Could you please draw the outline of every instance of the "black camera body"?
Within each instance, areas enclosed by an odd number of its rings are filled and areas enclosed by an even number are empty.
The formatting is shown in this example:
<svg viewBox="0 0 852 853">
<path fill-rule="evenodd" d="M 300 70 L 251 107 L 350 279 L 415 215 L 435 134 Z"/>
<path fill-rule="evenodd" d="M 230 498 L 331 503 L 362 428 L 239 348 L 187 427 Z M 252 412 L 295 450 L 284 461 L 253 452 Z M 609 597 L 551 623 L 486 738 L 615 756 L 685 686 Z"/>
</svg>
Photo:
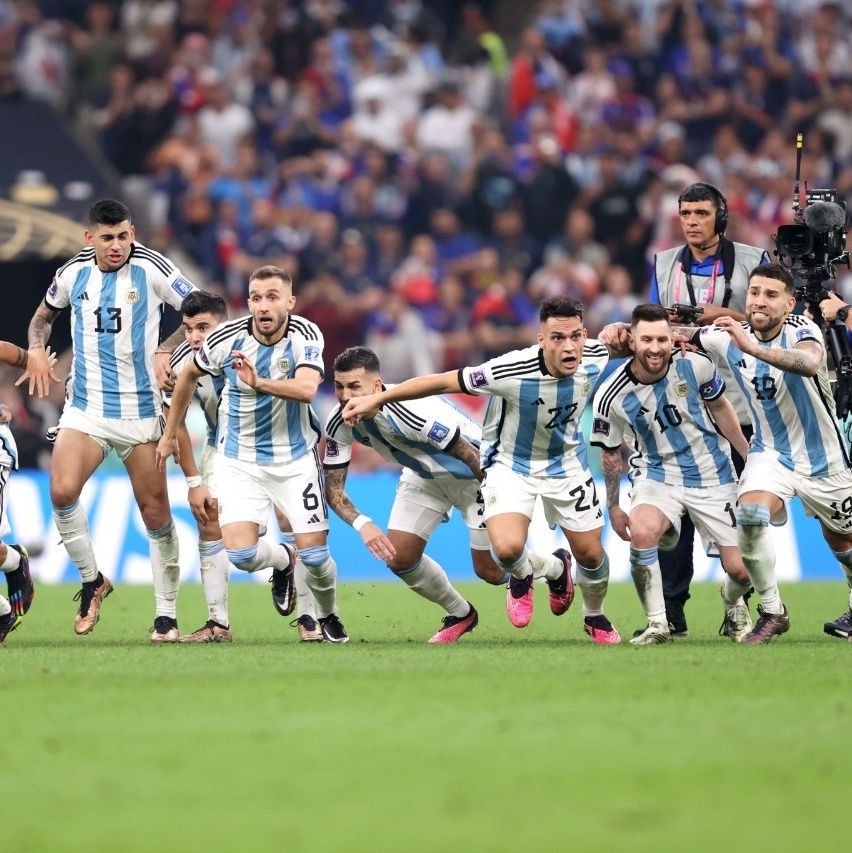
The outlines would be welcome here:
<svg viewBox="0 0 852 853">
<path fill-rule="evenodd" d="M 676 303 L 666 310 L 671 314 L 674 314 L 682 325 L 697 325 L 698 319 L 703 315 L 703 308 L 695 305 L 680 303 Z"/>
</svg>

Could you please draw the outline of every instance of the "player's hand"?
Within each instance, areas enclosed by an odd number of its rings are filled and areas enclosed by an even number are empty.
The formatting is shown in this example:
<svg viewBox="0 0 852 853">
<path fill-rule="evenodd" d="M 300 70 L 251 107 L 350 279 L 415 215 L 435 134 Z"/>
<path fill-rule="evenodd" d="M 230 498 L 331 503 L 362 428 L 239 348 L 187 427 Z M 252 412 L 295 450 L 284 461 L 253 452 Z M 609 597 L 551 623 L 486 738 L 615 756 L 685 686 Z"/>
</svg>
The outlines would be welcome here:
<svg viewBox="0 0 852 853">
<path fill-rule="evenodd" d="M 360 534 L 369 551 L 377 558 L 386 562 L 395 556 L 396 552 L 394 547 L 382 530 L 378 526 L 372 522 L 367 522 L 361 527 Z"/>
<path fill-rule="evenodd" d="M 612 350 L 620 352 L 629 349 L 629 330 L 623 323 L 612 323 L 607 325 L 598 333 L 597 338 L 599 341 Z"/>
<path fill-rule="evenodd" d="M 832 291 L 827 291 L 827 296 L 819 302 L 819 308 L 823 317 L 826 322 L 832 322 L 836 319 L 838 311 L 844 307 L 848 307 L 845 302 Z M 810 319 L 814 319 L 809 310 L 805 313 Z"/>
<path fill-rule="evenodd" d="M 622 540 L 629 542 L 630 538 L 629 528 L 628 524 L 629 518 L 628 514 L 618 506 L 612 506 L 608 508 L 611 526 Z"/>
<path fill-rule="evenodd" d="M 236 372 L 238 379 L 250 387 L 257 388 L 259 377 L 255 365 L 245 353 L 239 350 L 234 350 L 231 352 L 232 366 Z"/>
<path fill-rule="evenodd" d="M 4 404 L 0 404 L 0 424 L 6 424 L 12 421 L 13 416 L 12 411 L 8 406 Z"/>
<path fill-rule="evenodd" d="M 161 391 L 171 391 L 174 389 L 175 379 L 170 366 L 171 353 L 163 351 L 157 351 L 154 356 L 155 372 L 156 382 Z"/>
<path fill-rule="evenodd" d="M 56 362 L 56 357 L 49 348 L 37 348 L 27 350 L 27 365 L 25 371 L 15 383 L 17 387 L 28 381 L 28 393 L 32 396 L 35 392 L 41 399 L 49 394 L 50 382 L 61 382 L 60 378 L 54 373 L 53 366 Z"/>
<path fill-rule="evenodd" d="M 740 322 L 729 316 L 721 316 L 715 322 L 716 327 L 728 333 L 733 341 L 741 351 L 747 354 L 752 354 L 753 343 L 746 334 Z"/>
<path fill-rule="evenodd" d="M 358 424 L 363 418 L 372 419 L 378 412 L 382 404 L 372 402 L 375 395 L 368 396 L 350 399 L 342 410 L 342 416 L 344 421 L 348 426 L 352 427 Z"/>
<path fill-rule="evenodd" d="M 188 489 L 188 503 L 192 513 L 196 520 L 203 524 L 207 524 L 211 517 L 215 518 L 216 501 L 210 493 L 208 486 L 203 483 L 199 486 Z"/>
<path fill-rule="evenodd" d="M 180 450 L 177 435 L 171 436 L 165 433 L 160 439 L 157 445 L 156 454 L 156 462 L 158 470 L 165 472 L 167 462 L 169 457 L 173 456 L 176 462 L 180 463 Z"/>
</svg>

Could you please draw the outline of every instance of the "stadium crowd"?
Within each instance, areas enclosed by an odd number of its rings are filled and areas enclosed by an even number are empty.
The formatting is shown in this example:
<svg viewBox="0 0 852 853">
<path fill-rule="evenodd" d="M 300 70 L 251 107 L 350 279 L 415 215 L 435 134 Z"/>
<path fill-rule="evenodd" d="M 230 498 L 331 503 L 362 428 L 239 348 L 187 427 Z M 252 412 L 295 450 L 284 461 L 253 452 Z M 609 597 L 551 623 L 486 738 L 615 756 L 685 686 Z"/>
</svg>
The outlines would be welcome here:
<svg viewBox="0 0 852 853">
<path fill-rule="evenodd" d="M 835 187 L 852 199 L 852 15 L 844 3 L 741 0 L 548 0 L 532 5 L 518 32 L 494 30 L 501 4 L 373 0 L 147 0 L 4 1 L 0 3 L 1 96 L 45 99 L 95 145 L 118 175 L 147 246 L 176 256 L 198 284 L 225 295 L 232 313 L 244 313 L 248 273 L 263 264 L 278 264 L 294 276 L 299 312 L 324 330 L 328 364 L 349 345 L 366 344 L 379 355 L 387 382 L 474 363 L 535 340 L 538 302 L 550 295 L 576 296 L 586 304 L 590 336 L 646 299 L 653 255 L 681 241 L 676 196 L 690 182 L 706 179 L 724 191 L 730 215 L 729 238 L 771 250 L 774 230 L 791 218 L 795 133 L 806 134 L 802 173 L 811 186 Z M 56 421 L 51 412 L 34 413 L 21 397 L 16 431 Z M 35 442 L 24 464 L 39 465 L 44 451 Z"/>
</svg>

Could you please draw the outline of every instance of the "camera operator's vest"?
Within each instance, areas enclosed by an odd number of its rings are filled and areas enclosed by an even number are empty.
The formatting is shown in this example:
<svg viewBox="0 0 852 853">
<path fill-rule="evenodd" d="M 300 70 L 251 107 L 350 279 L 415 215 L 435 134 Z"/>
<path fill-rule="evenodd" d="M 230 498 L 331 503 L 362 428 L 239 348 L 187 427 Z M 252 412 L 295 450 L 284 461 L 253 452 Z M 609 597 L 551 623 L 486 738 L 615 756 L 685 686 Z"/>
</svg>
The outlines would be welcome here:
<svg viewBox="0 0 852 853">
<path fill-rule="evenodd" d="M 744 314 L 748 277 L 755 267 L 766 261 L 767 257 L 764 250 L 746 244 L 724 241 L 734 249 L 732 269 L 724 269 L 725 246 L 720 253 L 721 269 L 717 275 L 712 303 Z M 660 303 L 663 307 L 669 307 L 676 302 L 691 303 L 681 265 L 685 255 L 691 258 L 691 254 L 685 251 L 686 246 L 678 246 L 655 255 L 655 271 Z M 725 383 L 727 396 L 734 407 L 741 424 L 751 424 L 749 408 L 726 363 L 716 366 Z M 697 296 L 705 291 L 710 282 L 711 275 L 692 272 L 692 289 Z M 680 289 L 679 298 L 675 298 L 675 283 L 680 276 Z M 726 288 L 730 288 L 730 298 L 725 302 Z M 729 279 L 726 283 L 726 273 Z"/>
<path fill-rule="evenodd" d="M 716 279 L 712 304 L 743 313 L 749 273 L 757 266 L 765 261 L 765 251 L 756 247 L 740 243 L 725 241 L 734 248 L 732 270 L 724 269 L 724 262 Z M 655 258 L 655 272 L 659 295 L 660 304 L 668 308 L 676 302 L 691 303 L 681 265 L 685 247 L 679 246 L 657 254 Z M 693 290 L 697 294 L 704 292 L 710 283 L 711 276 L 703 273 L 691 272 Z M 725 292 L 728 285 L 732 291 L 728 302 L 724 303 Z M 679 277 L 681 282 L 680 293 L 675 297 L 675 285 Z M 726 283 L 726 273 L 730 280 Z"/>
</svg>

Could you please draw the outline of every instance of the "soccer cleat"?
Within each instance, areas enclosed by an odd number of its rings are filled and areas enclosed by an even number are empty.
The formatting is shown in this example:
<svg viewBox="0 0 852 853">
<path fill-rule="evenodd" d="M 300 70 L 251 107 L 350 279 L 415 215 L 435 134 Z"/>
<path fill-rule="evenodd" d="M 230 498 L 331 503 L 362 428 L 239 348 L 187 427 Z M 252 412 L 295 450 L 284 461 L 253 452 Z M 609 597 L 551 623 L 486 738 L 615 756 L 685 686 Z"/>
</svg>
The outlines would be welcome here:
<svg viewBox="0 0 852 853">
<path fill-rule="evenodd" d="M 290 625 L 297 628 L 301 642 L 314 642 L 324 640 L 323 633 L 314 617 L 308 614 L 304 614 L 291 622 Z"/>
<path fill-rule="evenodd" d="M 511 576 L 507 586 L 506 607 L 510 622 L 516 627 L 521 628 L 528 625 L 532 617 L 534 601 L 533 596 L 533 574 L 531 573 L 522 579 Z"/>
<path fill-rule="evenodd" d="M 179 632 L 177 622 L 174 618 L 165 616 L 157 616 L 154 621 L 154 625 L 151 630 L 151 642 L 158 643 L 174 643 L 179 641 Z"/>
<path fill-rule="evenodd" d="M 753 629 L 743 637 L 740 644 L 768 644 L 774 636 L 784 634 L 789 630 L 790 624 L 787 610 L 784 605 L 782 613 L 766 613 L 759 604 L 758 607 L 759 618 Z"/>
<path fill-rule="evenodd" d="M 834 620 L 826 622 L 823 629 L 826 634 L 843 639 L 848 639 L 852 638 L 852 609 L 846 611 L 846 613 Z"/>
<path fill-rule="evenodd" d="M 12 610 L 8 613 L 0 616 L 0 644 L 4 641 L 7 635 L 16 629 L 23 619 Z"/>
<path fill-rule="evenodd" d="M 621 637 L 615 628 L 605 615 L 601 614 L 593 616 L 586 616 L 584 619 L 584 630 L 591 638 L 595 644 L 609 645 L 613 645 L 621 643 Z"/>
<path fill-rule="evenodd" d="M 650 622 L 646 628 L 634 634 L 629 642 L 633 645 L 646 645 L 663 644 L 671 641 L 671 633 L 669 629 L 668 623 L 658 623 Z"/>
<path fill-rule="evenodd" d="M 470 609 L 467 615 L 463 617 L 457 617 L 450 615 L 446 616 L 443 620 L 443 627 L 427 641 L 430 643 L 439 644 L 456 643 L 462 635 L 473 630 L 478 625 L 478 614 L 475 608 L 468 602 Z"/>
<path fill-rule="evenodd" d="M 99 619 L 101 603 L 113 590 L 113 586 L 108 578 L 104 576 L 99 572 L 96 580 L 91 582 L 83 583 L 80 591 L 75 595 L 73 600 L 80 602 L 75 619 L 74 630 L 79 635 L 84 635 L 91 632 Z"/>
<path fill-rule="evenodd" d="M 336 614 L 332 614 L 319 620 L 319 624 L 324 640 L 331 643 L 340 644 L 348 642 L 350 638 Z"/>
<path fill-rule="evenodd" d="M 572 563 L 570 553 L 565 549 L 557 549 L 553 554 L 563 563 L 563 572 L 557 580 L 553 581 L 548 578 L 547 583 L 549 590 L 549 600 L 551 612 L 555 615 L 563 615 L 570 607 L 574 597 L 574 583 L 572 578 L 571 567 Z"/>
<path fill-rule="evenodd" d="M 19 616 L 25 615 L 30 609 L 34 596 L 34 587 L 30 571 L 27 548 L 17 545 L 8 545 L 20 554 L 20 564 L 18 568 L 6 573 L 9 602 L 12 608 L 12 612 Z"/>
<path fill-rule="evenodd" d="M 180 643 L 229 643 L 233 641 L 233 635 L 229 628 L 221 625 L 213 620 L 208 620 L 203 626 L 194 632 L 186 635 L 180 635 L 177 640 Z"/>
<path fill-rule="evenodd" d="M 726 606 L 726 612 L 725 617 L 720 627 L 719 632 L 720 636 L 726 636 L 736 643 L 742 642 L 743 638 L 752 630 L 753 626 L 752 621 L 747 606 L 739 603 L 729 607 Z"/>
<path fill-rule="evenodd" d="M 273 603 L 276 610 L 281 616 L 289 616 L 295 608 L 296 600 L 296 594 L 294 576 L 294 569 L 297 558 L 296 550 L 290 545 L 283 543 L 290 557 L 290 565 L 285 569 L 273 569 L 270 579 Z"/>
</svg>

